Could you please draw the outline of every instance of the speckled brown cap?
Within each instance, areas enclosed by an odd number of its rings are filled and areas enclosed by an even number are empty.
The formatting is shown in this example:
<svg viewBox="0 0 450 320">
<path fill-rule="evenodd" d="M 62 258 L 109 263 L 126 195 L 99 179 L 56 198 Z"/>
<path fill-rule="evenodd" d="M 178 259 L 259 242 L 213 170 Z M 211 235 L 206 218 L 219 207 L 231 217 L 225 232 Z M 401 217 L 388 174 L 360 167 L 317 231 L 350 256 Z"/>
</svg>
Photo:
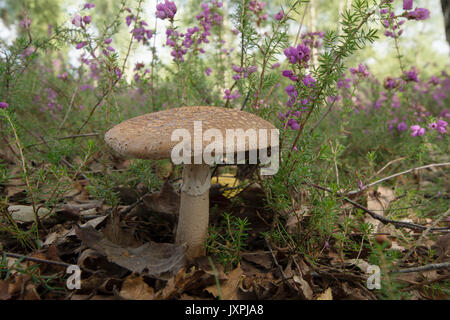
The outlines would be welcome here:
<svg viewBox="0 0 450 320">
<path fill-rule="evenodd" d="M 180 142 L 178 141 L 171 141 L 171 137 L 174 130 L 179 129 L 186 129 L 194 138 L 194 121 L 201 121 L 202 125 L 202 134 L 209 129 L 217 129 L 221 131 L 224 143 L 226 146 L 226 129 L 241 129 L 245 131 L 249 129 L 254 129 L 257 134 L 259 129 L 267 129 L 267 137 L 268 145 L 271 146 L 271 140 L 270 129 L 277 129 L 269 122 L 255 115 L 235 109 L 214 107 L 210 106 L 189 106 L 187 107 L 175 108 L 139 116 L 125 121 L 117 125 L 108 131 L 105 135 L 105 140 L 108 145 L 121 154 L 129 157 L 145 159 L 170 159 L 172 148 Z M 250 146 L 246 138 L 245 149 L 241 151 L 248 151 Z M 203 141 L 203 149 L 212 142 L 210 141 Z M 235 152 L 242 150 L 236 150 L 237 145 L 235 142 Z M 224 145 L 224 154 L 227 148 Z"/>
</svg>

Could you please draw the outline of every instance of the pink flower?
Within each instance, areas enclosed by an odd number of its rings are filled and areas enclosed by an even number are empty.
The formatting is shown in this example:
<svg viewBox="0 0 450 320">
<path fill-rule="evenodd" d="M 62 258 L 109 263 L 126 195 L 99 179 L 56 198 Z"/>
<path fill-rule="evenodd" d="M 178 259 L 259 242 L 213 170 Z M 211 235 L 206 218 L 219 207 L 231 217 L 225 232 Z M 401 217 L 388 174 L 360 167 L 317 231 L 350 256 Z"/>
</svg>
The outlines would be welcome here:
<svg viewBox="0 0 450 320">
<path fill-rule="evenodd" d="M 68 76 L 68 74 L 69 73 L 65 72 L 62 74 L 58 75 L 58 78 L 62 80 L 67 80 Z"/>
<path fill-rule="evenodd" d="M 157 10 L 155 14 L 156 14 L 157 18 L 159 18 L 163 20 L 167 18 L 172 19 L 173 19 L 177 11 L 177 7 L 176 7 L 175 3 L 167 0 L 164 1 L 166 2 L 162 3 L 161 3 L 156 6 Z"/>
<path fill-rule="evenodd" d="M 278 63 L 274 63 L 272 66 L 272 69 L 276 69 L 276 68 L 280 67 L 281 63 L 277 62 Z"/>
<path fill-rule="evenodd" d="M 84 16 L 83 18 L 83 22 L 86 24 L 89 24 L 91 21 L 91 16 Z"/>
<path fill-rule="evenodd" d="M 76 26 L 77 27 L 81 27 L 82 25 L 82 17 L 80 15 L 76 14 L 75 15 L 72 21 L 72 24 Z"/>
<path fill-rule="evenodd" d="M 2 101 L 1 103 L 0 101 L 0 109 L 6 109 L 10 106 L 9 105 L 8 103 Z"/>
<path fill-rule="evenodd" d="M 83 41 L 81 42 L 76 45 L 76 49 L 78 50 L 83 48 L 83 47 L 87 45 L 87 42 Z"/>
<path fill-rule="evenodd" d="M 90 3 L 86 3 L 86 5 L 85 3 L 83 9 L 90 9 L 95 7 L 95 4 Z"/>
<path fill-rule="evenodd" d="M 275 20 L 280 21 L 283 19 L 284 15 L 283 11 L 281 9 L 275 16 Z"/>
<path fill-rule="evenodd" d="M 429 18 L 430 16 L 430 12 L 428 9 L 424 8 L 417 8 L 413 11 L 411 11 L 407 13 L 406 17 L 410 20 L 425 20 Z"/>
<path fill-rule="evenodd" d="M 425 133 L 425 128 L 423 128 L 418 125 L 414 125 L 410 127 L 411 132 L 412 131 L 411 135 L 412 137 L 419 136 L 423 136 Z"/>
<path fill-rule="evenodd" d="M 413 0 L 403 0 L 403 9 L 406 10 L 411 10 L 413 6 Z"/>
<path fill-rule="evenodd" d="M 22 28 L 29 28 L 31 25 L 31 19 L 30 19 L 26 17 L 19 23 L 19 26 Z"/>
</svg>

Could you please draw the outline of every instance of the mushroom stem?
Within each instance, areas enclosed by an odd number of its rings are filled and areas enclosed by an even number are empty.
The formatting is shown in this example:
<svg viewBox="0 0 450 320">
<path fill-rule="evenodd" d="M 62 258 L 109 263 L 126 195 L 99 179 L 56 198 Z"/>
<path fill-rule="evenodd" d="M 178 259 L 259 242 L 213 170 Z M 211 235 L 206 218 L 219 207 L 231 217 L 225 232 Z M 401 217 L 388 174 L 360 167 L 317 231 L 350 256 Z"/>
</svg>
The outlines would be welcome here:
<svg viewBox="0 0 450 320">
<path fill-rule="evenodd" d="M 209 193 L 211 177 L 209 164 L 185 164 L 183 170 L 183 183 L 181 189 L 181 198 L 179 216 L 176 238 L 176 243 L 181 244 L 186 244 L 186 256 L 190 259 L 200 256 L 204 253 L 204 243 L 207 234 L 209 218 Z"/>
</svg>

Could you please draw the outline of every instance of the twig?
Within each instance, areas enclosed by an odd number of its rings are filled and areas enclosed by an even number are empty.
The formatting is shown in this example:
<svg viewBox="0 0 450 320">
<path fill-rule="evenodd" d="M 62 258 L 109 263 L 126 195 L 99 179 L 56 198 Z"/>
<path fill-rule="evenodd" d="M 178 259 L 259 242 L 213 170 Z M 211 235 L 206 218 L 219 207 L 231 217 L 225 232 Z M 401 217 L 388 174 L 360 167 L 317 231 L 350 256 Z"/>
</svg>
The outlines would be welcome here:
<svg viewBox="0 0 450 320">
<path fill-rule="evenodd" d="M 51 264 L 68 267 L 73 265 L 71 264 L 59 261 L 49 260 L 25 256 L 13 253 L 11 253 L 3 251 L 2 254 L 2 255 L 6 255 L 8 257 L 20 259 L 28 261 L 31 261 L 41 263 Z"/>
<path fill-rule="evenodd" d="M 309 3 L 307 3 L 304 11 L 302 17 L 298 30 L 295 41 L 294 46 L 296 46 L 297 45 L 301 30 L 303 26 L 304 19 L 306 15 L 307 10 L 308 12 Z"/>
<path fill-rule="evenodd" d="M 38 234 L 37 228 L 42 227 L 44 231 L 46 229 L 42 224 L 39 217 L 38 213 L 38 209 L 36 208 L 36 204 L 33 190 L 29 180 L 27 166 L 23 150 L 24 149 L 18 136 L 17 132 L 13 123 L 9 115 L 5 112 L 5 116 L 12 129 L 19 152 L 22 166 L 22 170 L 24 175 L 24 179 L 30 196 L 36 225 L 36 234 Z"/>
<path fill-rule="evenodd" d="M 241 111 L 245 108 L 245 104 L 246 105 L 251 93 L 251 89 L 250 88 L 243 103 L 240 109 Z"/>
<path fill-rule="evenodd" d="M 426 237 L 426 236 L 430 231 L 433 228 L 441 221 L 450 214 L 450 209 L 449 209 L 437 219 L 422 233 L 420 237 L 410 249 L 404 257 L 402 258 L 401 262 L 403 262 L 407 260 L 411 255 L 413 253 L 417 246 L 422 240 L 422 239 Z"/>
<path fill-rule="evenodd" d="M 151 193 L 148 193 L 142 196 L 135 202 L 123 209 L 119 212 L 120 215 L 124 215 L 128 214 L 131 210 L 141 203 L 143 202 L 144 197 L 145 197 Z"/>
<path fill-rule="evenodd" d="M 68 109 L 63 119 L 58 128 L 59 129 L 61 129 L 66 121 L 69 115 L 73 105 L 74 99 L 76 95 L 78 90 L 78 85 L 75 89 L 70 101 Z"/>
<path fill-rule="evenodd" d="M 383 216 L 379 215 L 365 207 L 347 198 L 342 199 L 350 203 L 356 207 L 357 207 L 367 213 L 372 217 L 380 221 L 384 224 L 388 224 L 390 223 L 394 225 L 395 227 L 399 228 L 401 227 L 410 229 L 415 230 L 425 230 L 428 228 L 427 227 L 420 225 L 412 223 L 400 221 L 391 220 L 386 218 Z M 450 231 L 450 227 L 443 227 L 441 228 L 431 228 L 430 231 Z"/>
<path fill-rule="evenodd" d="M 57 140 L 65 140 L 69 139 L 87 137 L 97 136 L 100 134 L 95 132 L 93 133 L 79 134 L 56 138 L 52 138 L 52 139 Z M 43 140 L 43 141 L 38 143 L 26 146 L 24 147 L 27 148 L 38 146 L 44 144 L 48 144 L 48 141 Z"/>
<path fill-rule="evenodd" d="M 389 272 L 392 273 L 406 273 L 417 272 L 433 270 L 448 269 L 450 269 L 450 262 L 445 262 L 447 263 L 440 263 L 425 265 L 425 266 L 409 268 L 396 270 Z"/>
<path fill-rule="evenodd" d="M 401 227 L 416 230 L 426 230 L 427 227 L 420 225 L 412 223 L 400 221 L 391 220 L 386 218 L 359 204 L 344 196 L 343 200 L 350 203 L 356 207 L 362 210 L 372 216 L 373 218 L 378 220 L 385 224 L 391 223 L 397 228 Z M 318 189 L 332 193 L 332 190 L 325 187 L 320 186 L 313 183 L 307 182 L 306 181 L 302 184 L 306 184 Z M 431 228 L 430 231 L 439 231 L 450 232 L 450 227 L 440 227 L 438 228 Z"/>
<path fill-rule="evenodd" d="M 390 161 L 384 166 L 379 170 L 371 177 L 369 178 L 371 179 L 375 176 L 379 175 L 382 171 L 383 171 L 389 166 L 392 164 L 406 159 L 405 157 L 400 157 L 402 158 L 398 158 Z"/>
<path fill-rule="evenodd" d="M 279 264 L 274 254 L 271 246 L 270 245 L 270 244 L 266 237 L 265 240 L 265 241 L 268 248 L 271 254 L 273 260 L 275 264 L 279 269 L 283 278 L 284 281 L 287 280 L 287 277 L 284 272 L 282 267 Z"/>
<path fill-rule="evenodd" d="M 372 186 L 380 183 L 398 176 L 411 172 L 415 170 L 420 170 L 433 167 L 448 166 L 450 166 L 450 162 L 446 162 L 448 163 L 443 163 L 431 164 L 415 168 L 409 169 L 405 171 L 383 178 L 364 186 L 360 189 L 351 191 L 346 194 L 347 196 L 359 193 L 364 190 Z"/>
</svg>

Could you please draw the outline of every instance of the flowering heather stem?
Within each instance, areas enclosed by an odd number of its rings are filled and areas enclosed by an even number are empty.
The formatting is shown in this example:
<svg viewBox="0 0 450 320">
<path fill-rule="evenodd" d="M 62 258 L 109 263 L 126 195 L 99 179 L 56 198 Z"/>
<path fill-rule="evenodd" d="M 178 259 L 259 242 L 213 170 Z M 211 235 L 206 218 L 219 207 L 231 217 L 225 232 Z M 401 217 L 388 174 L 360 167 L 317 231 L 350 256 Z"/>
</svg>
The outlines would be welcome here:
<svg viewBox="0 0 450 320">
<path fill-rule="evenodd" d="M 270 49 L 274 40 L 274 36 L 272 36 L 267 47 L 269 50 L 265 52 L 262 52 L 263 56 L 262 71 L 261 71 L 259 84 L 255 99 L 255 104 L 256 108 L 258 108 L 260 104 L 259 99 L 261 92 L 263 84 L 264 76 L 268 60 L 268 56 L 269 57 L 273 54 L 273 49 L 271 50 Z M 276 28 L 274 31 L 274 35 L 276 35 L 282 23 L 278 23 Z M 274 42 L 273 48 L 275 49 L 280 42 L 282 41 L 279 37 L 278 40 L 275 44 Z M 284 15 L 288 17 L 290 13 L 293 9 L 295 5 L 289 9 L 289 11 Z"/>
<path fill-rule="evenodd" d="M 288 160 L 292 157 L 293 151 L 297 144 L 306 124 L 319 100 L 321 95 L 325 88 L 323 83 L 320 88 L 318 93 L 313 100 L 313 102 L 309 111 L 305 118 L 300 125 L 298 132 L 293 144 L 289 151 Z M 346 42 L 343 48 L 337 53 L 335 58 L 327 74 L 327 78 L 331 75 L 333 71 L 333 67 L 339 62 L 346 50 L 349 42 Z M 376 11 L 370 11 L 365 17 L 357 27 L 353 31 L 351 35 L 354 35 L 357 31 L 363 27 L 363 26 L 368 20 Z M 295 159 L 292 164 L 290 169 L 288 175 L 289 176 L 293 169 L 297 160 Z"/>
<path fill-rule="evenodd" d="M 96 110 L 106 97 L 108 97 L 113 87 L 117 84 L 121 77 L 117 77 L 114 81 L 112 81 L 108 89 L 104 92 L 95 105 L 91 110 L 87 118 L 80 127 L 77 132 L 77 134 L 80 134 L 81 130 L 85 127 L 90 120 Z M 129 43 L 127 52 L 122 65 L 121 72 L 123 74 L 130 52 L 131 52 L 131 48 L 134 36 L 132 35 Z M 137 15 L 134 24 L 134 28 L 136 28 L 137 21 L 139 20 L 139 15 L 141 7 L 143 0 L 139 0 L 137 11 Z"/>
</svg>

